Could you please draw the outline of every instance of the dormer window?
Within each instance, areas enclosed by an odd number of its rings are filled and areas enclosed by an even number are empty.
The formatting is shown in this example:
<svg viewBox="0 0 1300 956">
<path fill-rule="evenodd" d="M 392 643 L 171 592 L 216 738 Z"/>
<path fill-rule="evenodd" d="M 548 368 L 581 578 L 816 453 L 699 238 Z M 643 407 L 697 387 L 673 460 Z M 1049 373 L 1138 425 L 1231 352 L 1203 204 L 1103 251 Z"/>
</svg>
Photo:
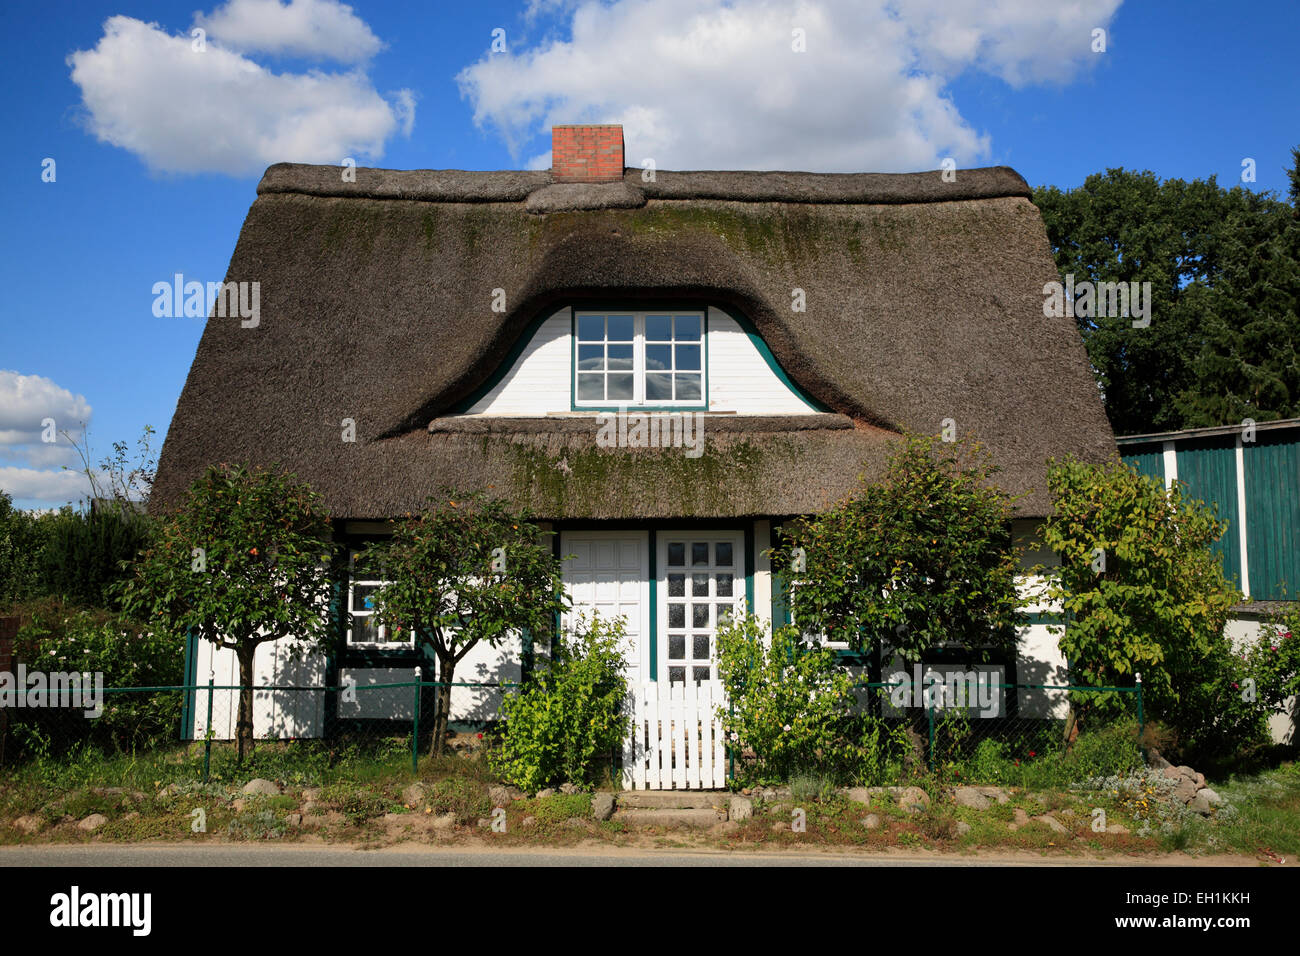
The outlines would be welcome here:
<svg viewBox="0 0 1300 956">
<path fill-rule="evenodd" d="M 703 409 L 706 401 L 705 312 L 681 310 L 643 311 L 616 311 L 574 310 L 574 408 L 609 409 L 621 406 L 669 407 L 683 409 Z"/>
</svg>

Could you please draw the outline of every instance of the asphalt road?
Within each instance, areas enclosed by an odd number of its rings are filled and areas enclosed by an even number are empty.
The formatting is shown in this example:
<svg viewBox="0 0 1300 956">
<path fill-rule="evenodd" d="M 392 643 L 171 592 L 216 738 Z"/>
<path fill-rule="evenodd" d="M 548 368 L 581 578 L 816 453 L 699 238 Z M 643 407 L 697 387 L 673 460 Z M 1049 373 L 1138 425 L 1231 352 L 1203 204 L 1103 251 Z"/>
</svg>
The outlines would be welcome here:
<svg viewBox="0 0 1300 956">
<path fill-rule="evenodd" d="M 0 847 L 0 867 L 129 867 L 134 866 L 217 867 L 295 866 L 331 868 L 364 866 L 371 867 L 555 866 L 576 867 L 771 867 L 776 866 L 901 867 L 926 866 L 949 867 L 1026 866 L 1068 867 L 1187 866 L 1204 865 L 1207 860 L 1173 856 L 1114 857 L 1102 860 L 1083 858 L 1050 858 L 1033 854 L 978 855 L 799 851 L 773 852 L 731 852 L 598 847 L 503 849 L 405 845 L 377 850 L 324 846 L 225 845 L 219 846 L 128 845 L 99 844 L 86 846 L 32 846 Z"/>
</svg>

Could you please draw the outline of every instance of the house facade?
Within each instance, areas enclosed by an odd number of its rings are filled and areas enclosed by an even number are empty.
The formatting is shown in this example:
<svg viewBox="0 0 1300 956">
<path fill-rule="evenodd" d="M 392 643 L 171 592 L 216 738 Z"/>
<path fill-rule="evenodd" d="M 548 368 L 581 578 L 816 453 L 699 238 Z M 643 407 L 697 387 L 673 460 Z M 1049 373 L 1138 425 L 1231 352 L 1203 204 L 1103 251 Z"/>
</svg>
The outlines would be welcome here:
<svg viewBox="0 0 1300 956">
<path fill-rule="evenodd" d="M 1000 468 L 998 481 L 1016 498 L 1015 534 L 1030 542 L 1047 511 L 1046 461 L 1069 453 L 1093 462 L 1115 457 L 1116 447 L 1073 319 L 1043 317 L 1043 287 L 1057 276 L 1044 228 L 1024 180 L 1006 167 L 903 175 L 625 170 L 618 127 L 555 127 L 552 170 L 511 172 L 397 171 L 278 164 L 267 170 L 239 237 L 226 281 L 260 283 L 260 322 L 210 317 L 164 446 L 152 506 L 169 508 L 208 464 L 222 460 L 284 465 L 325 496 L 341 547 L 361 548 L 444 486 L 490 492 L 532 509 L 552 532 L 575 612 L 626 618 L 630 683 L 637 687 L 712 683 L 714 638 L 722 614 L 739 607 L 780 623 L 785 617 L 782 582 L 765 554 L 782 522 L 825 509 L 883 470 L 891 442 L 904 431 L 978 436 Z M 421 650 L 386 633 L 366 603 L 377 582 L 350 576 L 337 582 L 335 652 L 292 662 L 273 646 L 261 649 L 258 683 L 380 683 L 407 679 L 425 662 Z M 298 697 L 259 710 L 259 730 L 294 725 L 309 733 L 324 714 L 400 719 L 407 697 L 376 694 L 364 705 Z M 1064 675 L 1046 609 L 1032 606 L 1018 656 L 999 665 L 1006 680 L 1050 684 Z M 530 650 L 523 638 L 516 645 L 477 649 L 459 666 L 458 680 L 514 682 L 528 665 Z M 456 688 L 452 717 L 466 721 L 491 719 L 501 698 L 492 688 Z M 198 646 L 191 650 L 191 678 L 234 682 L 234 661 Z M 1024 713 L 1051 713 L 1059 700 L 1021 699 Z M 1050 556 L 1031 549 L 1026 566 Z"/>
</svg>

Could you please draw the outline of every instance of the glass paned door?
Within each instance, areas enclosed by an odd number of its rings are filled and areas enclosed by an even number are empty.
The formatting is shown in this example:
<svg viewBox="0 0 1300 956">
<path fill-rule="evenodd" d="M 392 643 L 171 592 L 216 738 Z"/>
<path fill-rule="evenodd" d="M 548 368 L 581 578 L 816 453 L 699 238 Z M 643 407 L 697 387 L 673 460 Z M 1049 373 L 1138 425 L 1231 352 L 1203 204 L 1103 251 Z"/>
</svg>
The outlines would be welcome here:
<svg viewBox="0 0 1300 956">
<path fill-rule="evenodd" d="M 660 601 L 658 680 L 672 682 L 717 680 L 715 654 L 717 629 L 724 616 L 733 612 L 743 612 L 745 593 L 742 532 L 693 533 L 687 534 L 665 534 L 659 537 Z"/>
</svg>

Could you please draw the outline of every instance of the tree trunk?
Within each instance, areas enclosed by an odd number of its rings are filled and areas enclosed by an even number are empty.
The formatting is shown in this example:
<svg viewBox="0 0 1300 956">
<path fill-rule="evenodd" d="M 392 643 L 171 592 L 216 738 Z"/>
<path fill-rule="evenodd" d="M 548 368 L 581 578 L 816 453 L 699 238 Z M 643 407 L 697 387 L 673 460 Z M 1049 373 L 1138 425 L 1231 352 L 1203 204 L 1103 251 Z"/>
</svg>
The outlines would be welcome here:
<svg viewBox="0 0 1300 956">
<path fill-rule="evenodd" d="M 437 705 L 435 713 L 432 744 L 430 750 L 431 756 L 439 756 L 444 748 L 450 709 L 451 685 L 454 678 L 455 658 L 453 654 L 443 655 L 438 653 L 439 673 L 437 680 L 443 686 L 437 687 Z"/>
<path fill-rule="evenodd" d="M 253 710 L 254 694 L 253 690 L 255 645 L 247 646 L 241 644 L 236 650 L 239 667 L 239 701 L 236 733 L 238 750 L 237 759 L 242 764 L 246 757 L 251 755 L 254 749 Z"/>
</svg>

